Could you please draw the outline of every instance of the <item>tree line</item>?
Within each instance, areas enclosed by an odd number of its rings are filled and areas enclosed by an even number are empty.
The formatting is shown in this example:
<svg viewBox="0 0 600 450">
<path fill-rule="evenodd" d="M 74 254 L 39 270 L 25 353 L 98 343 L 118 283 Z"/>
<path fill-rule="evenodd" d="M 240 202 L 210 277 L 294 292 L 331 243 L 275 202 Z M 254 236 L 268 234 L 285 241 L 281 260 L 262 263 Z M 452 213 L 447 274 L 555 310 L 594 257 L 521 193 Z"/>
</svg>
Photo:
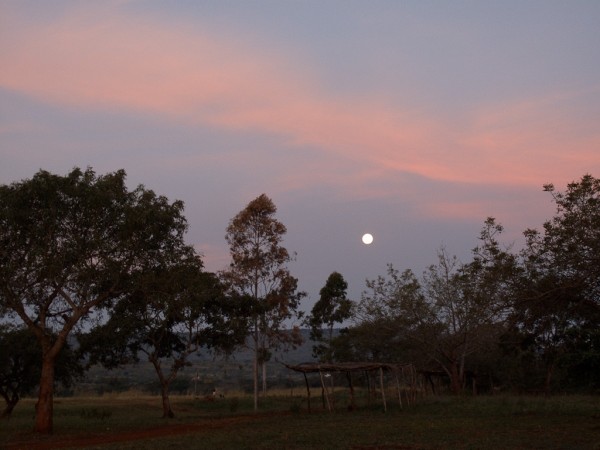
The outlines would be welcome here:
<svg viewBox="0 0 600 450">
<path fill-rule="evenodd" d="M 401 272 L 389 264 L 387 273 L 366 281 L 366 288 L 359 301 L 348 303 L 345 283 L 340 274 L 332 274 L 311 314 L 311 331 L 320 344 L 315 347 L 315 355 L 327 361 L 380 361 L 413 362 L 424 373 L 446 379 L 452 392 L 461 393 L 467 388 L 526 392 L 583 391 L 598 393 L 600 389 L 600 180 L 586 174 L 581 180 L 568 184 L 566 192 L 557 192 L 552 183 L 544 186 L 556 205 L 556 215 L 543 224 L 543 230 L 528 229 L 524 231 L 525 243 L 522 249 L 515 251 L 499 242 L 504 228 L 493 218 L 486 219 L 470 262 L 461 262 L 443 248 L 439 250 L 437 263 L 432 265 L 418 278 L 411 269 Z M 332 322 L 349 323 L 338 336 L 332 337 Z M 331 331 L 323 337 L 324 327 Z"/>
<path fill-rule="evenodd" d="M 74 169 L 64 177 L 41 170 L 31 178 L 0 187 L 0 392 L 6 403 L 4 414 L 8 416 L 22 395 L 37 389 L 35 431 L 52 433 L 55 383 L 72 384 L 90 365 L 101 364 L 109 368 L 145 359 L 154 367 L 160 386 L 164 418 L 174 416 L 169 400 L 169 386 L 201 346 L 226 354 L 243 345 L 253 351 L 254 408 L 266 386 L 266 365 L 275 349 L 292 347 L 301 343 L 299 328 L 288 325 L 301 319 L 300 302 L 305 295 L 286 266 L 296 257 L 282 245 L 287 229 L 276 217 L 276 205 L 263 193 L 230 220 L 225 236 L 232 258 L 228 268 L 216 274 L 204 270 L 201 255 L 183 239 L 188 228 L 181 201 L 172 202 L 141 185 L 130 191 L 125 185 L 125 170 L 98 176 L 92 169 Z M 367 360 L 413 362 L 423 370 L 445 372 L 453 392 L 463 391 L 469 375 L 488 376 L 491 384 L 516 388 L 541 385 L 547 390 L 554 386 L 598 389 L 600 369 L 599 299 L 600 279 L 600 181 L 587 175 L 561 193 L 546 185 L 557 206 L 556 216 L 544 224 L 544 231 L 525 230 L 526 246 L 517 253 L 501 247 L 498 240 L 503 228 L 493 218 L 487 219 L 471 261 L 463 264 L 440 249 L 438 261 L 419 278 L 409 270 L 400 273 L 390 264 L 387 274 L 370 281 L 358 302 L 346 297 L 347 283 L 339 272 L 332 272 L 320 293 L 320 298 L 302 323 L 310 328 L 315 357 L 329 361 Z M 333 331 L 341 324 L 350 324 L 339 333 Z"/>
<path fill-rule="evenodd" d="M 275 218 L 276 206 L 263 193 L 230 221 L 226 235 L 231 251 L 232 262 L 228 269 L 216 274 L 204 270 L 201 256 L 183 240 L 187 227 L 181 200 L 172 202 L 141 185 L 130 191 L 125 184 L 126 175 L 124 170 L 99 176 L 90 168 L 84 171 L 76 167 L 64 177 L 41 170 L 31 178 L 0 187 L 0 392 L 6 403 L 5 415 L 9 415 L 21 396 L 35 388 L 38 393 L 34 430 L 41 433 L 51 433 L 53 428 L 53 400 L 56 381 L 69 385 L 85 368 L 97 363 L 109 368 L 145 359 L 153 365 L 161 387 L 164 417 L 173 417 L 168 388 L 182 368 L 189 364 L 188 357 L 202 346 L 224 353 L 251 342 L 254 358 L 255 408 L 258 403 L 258 378 L 272 348 L 298 343 L 299 333 L 283 329 L 283 322 L 297 314 L 302 293 L 297 291 L 297 279 L 291 276 L 285 265 L 293 258 L 281 244 L 287 228 Z M 76 337 L 76 349 L 69 345 L 69 337 Z"/>
</svg>

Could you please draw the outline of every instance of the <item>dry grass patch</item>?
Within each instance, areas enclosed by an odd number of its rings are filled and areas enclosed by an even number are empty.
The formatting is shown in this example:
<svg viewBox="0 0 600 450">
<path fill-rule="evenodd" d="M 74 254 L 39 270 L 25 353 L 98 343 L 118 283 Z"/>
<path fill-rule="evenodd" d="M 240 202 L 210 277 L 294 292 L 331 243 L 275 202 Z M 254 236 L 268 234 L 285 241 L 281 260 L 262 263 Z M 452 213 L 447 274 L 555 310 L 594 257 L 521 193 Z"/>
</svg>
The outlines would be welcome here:
<svg viewBox="0 0 600 450">
<path fill-rule="evenodd" d="M 173 397 L 173 404 L 177 417 L 171 420 L 161 419 L 160 397 L 133 395 L 114 395 L 102 397 L 59 399 L 56 404 L 55 435 L 50 437 L 36 437 L 30 433 L 33 423 L 33 399 L 19 405 L 12 420 L 0 423 L 0 448 L 83 448 L 146 449 L 210 448 L 229 449 L 352 449 L 414 448 L 425 449 L 476 449 L 536 448 L 543 449 L 600 449 L 600 399 L 596 397 L 556 397 L 550 398 L 500 397 L 459 398 L 449 397 L 427 399 L 410 408 L 390 407 L 385 414 L 379 404 L 349 412 L 341 408 L 331 413 L 322 410 L 309 415 L 304 407 L 294 409 L 301 398 L 269 396 L 263 400 L 263 408 L 259 414 L 252 413 L 252 397 L 244 396 L 208 401 L 191 397 Z M 237 411 L 231 411 L 232 399 L 237 399 Z"/>
</svg>

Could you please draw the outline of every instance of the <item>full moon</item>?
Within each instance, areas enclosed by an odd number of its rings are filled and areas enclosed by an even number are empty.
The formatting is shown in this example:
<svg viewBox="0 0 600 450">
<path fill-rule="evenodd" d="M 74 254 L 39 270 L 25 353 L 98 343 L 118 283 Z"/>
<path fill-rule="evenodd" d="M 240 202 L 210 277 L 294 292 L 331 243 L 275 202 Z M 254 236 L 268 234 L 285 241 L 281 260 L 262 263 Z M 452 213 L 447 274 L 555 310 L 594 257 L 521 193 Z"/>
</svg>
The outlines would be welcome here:
<svg viewBox="0 0 600 450">
<path fill-rule="evenodd" d="M 373 237 L 371 234 L 367 233 L 362 236 L 362 242 L 367 245 L 371 244 L 373 241 Z"/>
</svg>

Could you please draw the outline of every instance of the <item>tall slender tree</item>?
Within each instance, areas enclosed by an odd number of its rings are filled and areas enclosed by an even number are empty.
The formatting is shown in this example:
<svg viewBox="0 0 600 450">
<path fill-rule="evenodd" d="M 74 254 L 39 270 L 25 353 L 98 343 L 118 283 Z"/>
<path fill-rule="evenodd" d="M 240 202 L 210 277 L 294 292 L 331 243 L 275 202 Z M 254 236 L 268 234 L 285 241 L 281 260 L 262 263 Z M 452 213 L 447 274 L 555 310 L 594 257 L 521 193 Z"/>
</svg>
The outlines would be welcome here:
<svg viewBox="0 0 600 450">
<path fill-rule="evenodd" d="M 232 261 L 228 270 L 222 273 L 222 277 L 228 286 L 231 294 L 244 299 L 247 305 L 247 317 L 246 330 L 249 337 L 249 346 L 253 352 L 254 409 L 258 410 L 259 372 L 263 372 L 263 390 L 265 387 L 266 364 L 272 350 L 280 346 L 295 345 L 302 341 L 297 327 L 290 331 L 286 326 L 289 320 L 297 316 L 300 300 L 305 294 L 297 291 L 297 279 L 291 276 L 287 265 L 294 258 L 282 244 L 283 237 L 287 231 L 286 227 L 275 218 L 276 206 L 270 198 L 262 194 L 251 202 L 231 220 L 227 229 L 226 238 L 229 245 Z"/>
<path fill-rule="evenodd" d="M 98 177 L 90 167 L 84 171 L 76 168 L 64 177 L 41 171 L 28 180 L 0 186 L 0 309 L 17 316 L 35 336 L 41 349 L 41 372 L 34 430 L 41 433 L 51 433 L 53 428 L 53 404 L 56 361 L 71 332 L 92 317 L 91 313 L 98 308 L 111 305 L 129 295 L 132 279 L 153 261 L 159 261 L 167 254 L 184 245 L 183 239 L 187 226 L 183 213 L 183 202 L 172 202 L 141 186 L 130 192 L 125 183 L 125 170 Z"/>
<path fill-rule="evenodd" d="M 318 342 L 313 348 L 313 355 L 316 357 L 326 361 L 331 361 L 333 357 L 332 350 L 333 332 L 335 324 L 341 324 L 351 317 L 353 302 L 347 298 L 347 292 L 348 284 L 342 275 L 338 272 L 334 272 L 329 275 L 324 286 L 320 291 L 320 297 L 313 307 L 311 311 L 310 315 L 307 319 L 307 323 L 310 328 L 310 336 L 312 340 Z"/>
</svg>

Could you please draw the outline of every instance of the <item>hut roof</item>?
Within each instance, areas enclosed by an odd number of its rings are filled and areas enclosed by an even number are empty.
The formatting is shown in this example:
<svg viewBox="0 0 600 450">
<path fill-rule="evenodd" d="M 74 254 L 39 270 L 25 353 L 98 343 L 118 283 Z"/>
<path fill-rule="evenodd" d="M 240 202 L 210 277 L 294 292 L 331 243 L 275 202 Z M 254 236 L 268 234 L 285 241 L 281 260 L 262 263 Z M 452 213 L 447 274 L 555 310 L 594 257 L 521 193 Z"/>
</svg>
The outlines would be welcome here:
<svg viewBox="0 0 600 450">
<path fill-rule="evenodd" d="M 405 367 L 411 366 L 411 364 L 385 363 L 368 362 L 343 362 L 339 363 L 303 363 L 296 365 L 283 364 L 288 368 L 295 371 L 304 373 L 327 372 L 361 372 L 381 369 L 390 370 L 399 370 Z"/>
</svg>

